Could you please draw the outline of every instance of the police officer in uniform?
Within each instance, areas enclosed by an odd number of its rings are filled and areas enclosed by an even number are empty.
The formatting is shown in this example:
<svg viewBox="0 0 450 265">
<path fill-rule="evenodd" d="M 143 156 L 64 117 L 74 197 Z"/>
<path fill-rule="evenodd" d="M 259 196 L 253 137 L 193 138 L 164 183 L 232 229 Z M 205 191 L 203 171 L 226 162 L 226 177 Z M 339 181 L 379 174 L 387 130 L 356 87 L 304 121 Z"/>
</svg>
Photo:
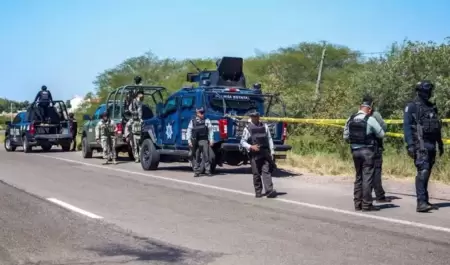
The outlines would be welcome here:
<svg viewBox="0 0 450 265">
<path fill-rule="evenodd" d="M 211 172 L 210 155 L 210 149 L 214 144 L 212 125 L 210 119 L 205 119 L 204 114 L 204 110 L 202 107 L 196 109 L 196 116 L 192 118 L 188 126 L 186 133 L 186 137 L 188 141 L 189 146 L 194 157 L 193 161 L 194 165 L 194 177 L 200 177 L 200 171 L 202 160 L 205 167 L 205 172 L 207 176 L 212 176 Z"/>
<path fill-rule="evenodd" d="M 38 92 L 34 100 L 33 104 L 39 101 L 38 104 L 39 109 L 40 107 L 41 112 L 43 115 L 43 120 L 46 120 L 48 117 L 48 110 L 50 103 L 54 102 L 53 101 L 52 96 L 50 91 L 48 91 L 46 86 L 44 84 L 41 88 L 41 91 Z"/>
<path fill-rule="evenodd" d="M 77 142 L 76 143 L 77 130 L 78 126 L 77 121 L 74 116 L 74 113 L 69 113 L 69 119 L 72 123 L 72 128 L 71 134 L 72 132 L 72 138 L 73 146 L 71 150 L 71 151 L 75 151 L 76 150 L 76 146 Z"/>
<path fill-rule="evenodd" d="M 95 129 L 96 141 L 101 144 L 103 151 L 103 158 L 106 160 L 104 164 L 108 164 L 112 159 L 113 164 L 117 164 L 116 159 L 116 135 L 115 137 L 116 130 L 116 126 L 114 121 L 108 118 L 108 113 L 105 111 L 101 116 L 101 120 L 97 124 Z"/>
<path fill-rule="evenodd" d="M 142 106 L 144 98 L 144 91 L 140 90 L 136 92 L 136 96 L 133 100 L 129 107 L 129 111 L 131 112 L 131 117 L 128 121 L 126 125 L 127 131 L 125 132 L 125 136 L 128 140 L 132 149 L 133 154 L 136 164 L 140 162 L 139 138 L 141 133 L 142 117 Z"/>
<path fill-rule="evenodd" d="M 373 206 L 372 197 L 373 182 L 375 170 L 375 151 L 377 143 L 377 138 L 384 138 L 385 132 L 375 118 L 371 116 L 373 105 L 373 100 L 370 96 L 365 96 L 358 112 L 350 117 L 347 121 L 344 129 L 343 138 L 350 143 L 356 174 L 356 179 L 354 185 L 354 202 L 355 210 L 372 211 L 377 211 L 381 209 L 377 206 Z"/>
<path fill-rule="evenodd" d="M 385 196 L 385 192 L 382 185 L 382 171 L 383 155 L 384 147 L 382 138 L 377 138 L 377 143 L 375 147 L 374 164 L 375 162 L 375 170 L 373 182 L 373 187 L 375 192 L 375 196 L 378 203 L 387 203 L 392 201 Z M 378 111 L 373 111 L 372 115 L 377 121 L 380 125 L 384 132 L 387 132 L 387 126 L 383 119 L 381 115 Z"/>
<path fill-rule="evenodd" d="M 260 122 L 259 118 L 259 114 L 256 110 L 249 114 L 251 121 L 243 131 L 240 144 L 248 151 L 251 158 L 251 165 L 253 177 L 253 183 L 255 191 L 255 197 L 260 199 L 263 195 L 262 192 L 264 185 L 265 195 L 269 198 L 274 198 L 278 195 L 276 191 L 273 187 L 271 172 L 271 167 L 273 163 L 274 146 L 271 134 L 267 125 Z"/>
<path fill-rule="evenodd" d="M 405 108 L 403 121 L 404 139 L 407 144 L 407 151 L 409 156 L 414 159 L 414 162 L 417 169 L 417 173 L 415 182 L 417 198 L 417 212 L 427 212 L 434 209 L 438 209 L 437 205 L 429 204 L 428 184 L 432 168 L 435 162 L 436 152 L 436 143 L 438 146 L 440 155 L 444 154 L 444 150 L 441 132 L 441 121 L 438 116 L 438 111 L 436 106 L 428 100 L 432 97 L 434 86 L 429 80 L 423 80 L 416 84 L 415 89 L 417 95 L 413 101 L 407 104 Z"/>
</svg>

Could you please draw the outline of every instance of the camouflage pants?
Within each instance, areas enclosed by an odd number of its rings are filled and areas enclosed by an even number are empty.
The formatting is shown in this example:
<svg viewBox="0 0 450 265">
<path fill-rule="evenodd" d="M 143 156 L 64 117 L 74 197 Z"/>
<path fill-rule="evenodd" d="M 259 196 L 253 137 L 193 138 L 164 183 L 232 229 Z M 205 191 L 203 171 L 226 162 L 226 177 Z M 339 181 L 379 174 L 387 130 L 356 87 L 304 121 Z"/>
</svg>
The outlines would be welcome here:
<svg viewBox="0 0 450 265">
<path fill-rule="evenodd" d="M 130 145 L 132 149 L 133 155 L 135 159 L 135 161 L 140 161 L 140 148 L 139 144 L 140 140 L 140 135 L 136 135 L 131 133 L 129 137 L 130 141 Z"/>
<path fill-rule="evenodd" d="M 103 158 L 106 159 L 116 159 L 117 154 L 116 153 L 116 138 L 114 137 L 112 137 L 109 139 L 105 137 L 101 137 L 101 144 L 103 151 Z"/>
<path fill-rule="evenodd" d="M 126 138 L 130 138 L 129 137 L 131 133 L 131 131 L 132 119 L 129 119 L 125 125 L 124 137 Z"/>
</svg>

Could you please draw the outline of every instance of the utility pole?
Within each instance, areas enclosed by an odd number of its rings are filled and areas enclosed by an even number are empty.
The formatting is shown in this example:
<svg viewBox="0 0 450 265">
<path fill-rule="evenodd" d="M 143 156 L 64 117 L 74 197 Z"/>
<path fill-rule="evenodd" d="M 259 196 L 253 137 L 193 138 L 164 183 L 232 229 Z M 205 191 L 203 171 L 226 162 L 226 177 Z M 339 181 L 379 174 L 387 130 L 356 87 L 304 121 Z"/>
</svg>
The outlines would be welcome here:
<svg viewBox="0 0 450 265">
<path fill-rule="evenodd" d="M 323 65 L 326 53 L 326 42 L 323 43 L 323 47 L 319 69 L 317 78 L 315 94 L 316 100 L 319 100 L 320 96 L 320 88 L 321 80 L 323 69 Z"/>
</svg>

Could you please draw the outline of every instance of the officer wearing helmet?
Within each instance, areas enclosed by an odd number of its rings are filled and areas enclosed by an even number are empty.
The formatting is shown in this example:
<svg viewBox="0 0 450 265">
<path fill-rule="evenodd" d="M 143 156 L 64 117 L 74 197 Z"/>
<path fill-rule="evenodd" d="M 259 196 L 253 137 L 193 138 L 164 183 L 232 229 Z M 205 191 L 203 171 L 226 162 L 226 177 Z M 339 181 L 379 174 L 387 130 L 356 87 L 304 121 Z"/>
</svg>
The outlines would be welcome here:
<svg viewBox="0 0 450 265">
<path fill-rule="evenodd" d="M 354 205 L 356 211 L 377 211 L 381 208 L 373 205 L 372 194 L 375 171 L 375 153 L 378 142 L 378 139 L 383 138 L 385 134 L 383 129 L 378 122 L 372 115 L 373 105 L 373 99 L 369 96 L 364 96 L 358 112 L 349 117 L 345 125 L 343 137 L 350 145 L 356 173 L 356 177 L 354 185 Z"/>
<path fill-rule="evenodd" d="M 439 208 L 435 205 L 429 203 L 428 184 L 432 168 L 435 162 L 436 152 L 436 143 L 438 146 L 440 157 L 444 152 L 441 129 L 442 127 L 437 108 L 430 100 L 433 94 L 434 84 L 428 80 L 424 80 L 419 82 L 415 85 L 416 97 L 409 103 L 405 106 L 403 122 L 404 139 L 407 145 L 407 150 L 408 154 L 414 161 L 417 171 L 415 184 L 417 197 L 417 212 L 427 212 Z"/>
<path fill-rule="evenodd" d="M 101 120 L 97 124 L 95 128 L 95 135 L 97 143 L 101 144 L 103 151 L 103 158 L 106 160 L 104 164 L 108 164 L 112 160 L 113 164 L 117 164 L 116 159 L 116 126 L 114 121 L 109 119 L 107 111 L 104 111 L 101 116 Z"/>
<path fill-rule="evenodd" d="M 43 115 L 44 120 L 46 120 L 48 117 L 48 110 L 50 103 L 54 102 L 53 101 L 52 96 L 50 91 L 48 91 L 46 86 L 44 84 L 41 88 L 41 91 L 38 92 L 34 100 L 33 104 L 36 104 L 34 103 L 38 102 L 38 106 L 41 110 L 41 112 Z"/>
<path fill-rule="evenodd" d="M 140 163 L 140 148 L 139 143 L 141 132 L 143 110 L 144 90 L 138 90 L 135 97 L 129 106 L 129 112 L 131 115 L 130 119 L 126 122 L 126 128 L 125 137 L 129 143 L 133 153 L 134 158 L 136 163 Z"/>
</svg>

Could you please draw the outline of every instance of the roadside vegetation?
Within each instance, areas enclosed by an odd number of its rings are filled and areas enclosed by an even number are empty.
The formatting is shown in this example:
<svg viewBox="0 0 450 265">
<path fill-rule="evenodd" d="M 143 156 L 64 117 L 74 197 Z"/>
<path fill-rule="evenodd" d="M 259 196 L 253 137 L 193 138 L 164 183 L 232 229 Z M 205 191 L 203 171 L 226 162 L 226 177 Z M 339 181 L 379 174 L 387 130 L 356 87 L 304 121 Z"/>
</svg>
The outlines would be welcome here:
<svg viewBox="0 0 450 265">
<path fill-rule="evenodd" d="M 356 110 L 363 94 L 368 93 L 373 95 L 377 109 L 385 119 L 402 119 L 404 105 L 415 96 L 413 86 L 417 81 L 426 78 L 436 83 L 435 100 L 442 118 L 450 118 L 450 38 L 441 43 L 404 41 L 387 46 L 386 52 L 378 54 L 363 54 L 344 46 L 318 43 L 302 43 L 246 58 L 244 67 L 248 85 L 257 82 L 261 82 L 263 91 L 280 93 L 287 107 L 288 117 L 345 119 Z M 347 175 L 354 174 L 348 145 L 342 141 L 342 128 L 307 124 L 291 124 L 289 128 L 289 143 L 294 146 L 285 164 L 318 174 Z M 136 74 L 141 75 L 147 84 L 165 86 L 170 93 L 185 85 L 191 85 L 185 81 L 187 72 L 197 72 L 188 60 L 178 60 L 158 57 L 149 52 L 140 56 L 127 59 L 122 63 L 99 74 L 94 80 L 95 90 L 88 94 L 85 98 L 99 98 L 102 103 L 109 91 L 122 85 L 130 84 Z M 402 138 L 387 137 L 385 143 L 384 174 L 396 177 L 411 177 L 415 175 L 412 160 L 406 156 L 405 147 Z M 450 165 L 449 150 L 447 146 L 445 155 L 438 159 L 433 175 L 434 179 L 450 182 Z M 214 68 L 217 58 L 191 59 L 200 68 Z M 82 127 L 82 114 L 92 114 L 98 104 L 85 104 L 76 115 Z M 320 89 L 316 90 L 316 83 L 322 52 L 326 46 Z M 401 125 L 389 125 L 389 131 L 401 133 Z M 450 138 L 448 127 L 444 126 L 444 136 Z"/>
</svg>

